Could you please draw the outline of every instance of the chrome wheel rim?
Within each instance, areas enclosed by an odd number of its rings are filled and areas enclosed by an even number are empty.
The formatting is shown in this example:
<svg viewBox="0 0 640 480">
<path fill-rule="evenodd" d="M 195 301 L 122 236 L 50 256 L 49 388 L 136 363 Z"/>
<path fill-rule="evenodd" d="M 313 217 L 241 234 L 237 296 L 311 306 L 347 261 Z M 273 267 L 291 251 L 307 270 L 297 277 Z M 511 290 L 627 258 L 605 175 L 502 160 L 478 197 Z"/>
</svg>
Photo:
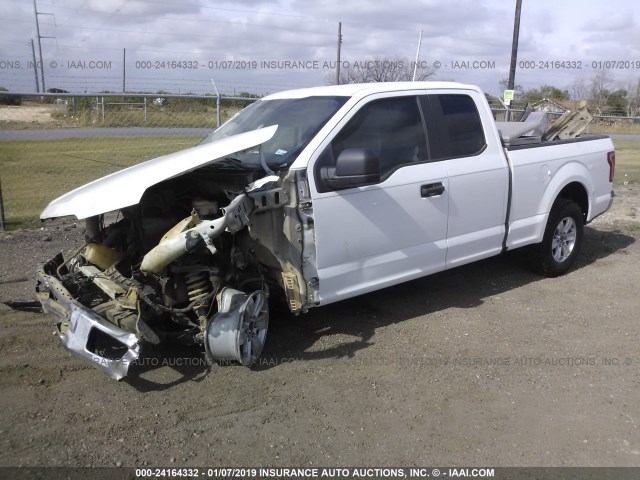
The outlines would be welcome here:
<svg viewBox="0 0 640 480">
<path fill-rule="evenodd" d="M 552 244 L 552 257 L 556 262 L 561 263 L 565 261 L 571 254 L 575 246 L 577 231 L 577 227 L 576 223 L 572 217 L 565 217 L 557 225 L 553 235 Z"/>
<path fill-rule="evenodd" d="M 269 319 L 268 300 L 265 292 L 258 290 L 249 295 L 230 288 L 224 288 L 219 301 L 219 311 L 209 319 L 205 331 L 204 343 L 207 355 L 211 360 L 225 364 L 230 361 L 236 362 L 249 367 L 256 362 L 260 356 L 266 340 Z"/>
<path fill-rule="evenodd" d="M 261 354 L 266 339 L 268 324 L 268 303 L 265 293 L 261 291 L 256 291 L 250 295 L 243 307 L 242 322 L 240 329 L 238 341 L 239 361 L 244 365 L 248 366 L 253 364 Z"/>
</svg>

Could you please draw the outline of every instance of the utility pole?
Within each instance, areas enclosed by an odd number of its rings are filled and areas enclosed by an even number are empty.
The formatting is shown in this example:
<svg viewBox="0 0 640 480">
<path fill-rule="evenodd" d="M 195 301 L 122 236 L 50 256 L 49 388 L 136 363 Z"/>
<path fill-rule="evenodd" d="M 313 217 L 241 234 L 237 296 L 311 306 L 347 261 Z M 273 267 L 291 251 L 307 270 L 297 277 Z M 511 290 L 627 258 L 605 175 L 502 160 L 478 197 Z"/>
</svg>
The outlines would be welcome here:
<svg viewBox="0 0 640 480">
<path fill-rule="evenodd" d="M 6 228 L 5 216 L 4 211 L 4 206 L 3 201 L 1 183 L 0 186 L 0 230 L 4 231 Z"/>
<path fill-rule="evenodd" d="M 336 79 L 336 85 L 340 85 L 340 64 L 342 36 L 341 31 L 341 22 L 339 22 L 338 27 L 337 51 L 337 58 Z"/>
<path fill-rule="evenodd" d="M 123 80 L 122 91 L 123 95 L 125 93 L 126 85 L 126 48 L 123 48 Z"/>
<path fill-rule="evenodd" d="M 412 78 L 412 81 L 415 81 L 415 79 L 417 71 L 417 66 L 419 58 L 420 51 L 422 38 L 423 30 L 420 30 L 419 40 L 416 53 Z"/>
<path fill-rule="evenodd" d="M 32 56 L 34 69 L 35 81 L 36 93 L 39 93 L 39 89 L 38 72 L 36 58 L 35 53 L 34 42 L 32 38 L 31 40 Z"/>
<path fill-rule="evenodd" d="M 514 90 L 516 66 L 517 66 L 517 58 L 519 34 L 521 12 L 521 8 L 522 0 L 516 0 L 516 5 L 514 23 L 511 57 L 511 59 L 507 89 Z M 507 116 L 510 117 L 510 110 L 507 111 Z M 508 117 L 507 121 L 511 119 Z"/>
<path fill-rule="evenodd" d="M 49 36 L 41 36 L 39 26 L 39 15 L 55 15 L 51 13 L 47 13 L 39 12 L 37 10 L 36 0 L 33 0 L 34 8 L 34 12 L 35 16 L 37 33 L 39 50 L 40 66 L 41 77 L 42 83 L 42 92 L 46 93 L 43 58 L 42 55 L 41 38 L 56 38 Z"/>
<path fill-rule="evenodd" d="M 220 100 L 221 96 L 213 79 L 214 78 L 211 78 L 211 82 L 215 90 L 216 96 L 216 128 L 220 127 L 221 121 L 221 102 Z"/>
</svg>

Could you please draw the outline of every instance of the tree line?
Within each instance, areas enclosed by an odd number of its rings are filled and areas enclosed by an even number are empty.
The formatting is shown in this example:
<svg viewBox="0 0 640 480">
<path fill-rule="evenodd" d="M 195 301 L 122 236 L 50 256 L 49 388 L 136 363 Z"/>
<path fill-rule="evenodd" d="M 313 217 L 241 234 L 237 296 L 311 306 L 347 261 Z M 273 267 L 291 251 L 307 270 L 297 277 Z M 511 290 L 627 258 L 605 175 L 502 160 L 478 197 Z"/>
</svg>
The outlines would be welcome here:
<svg viewBox="0 0 640 480">
<path fill-rule="evenodd" d="M 612 80 L 608 70 L 595 71 L 589 79 L 581 78 L 576 80 L 565 89 L 548 84 L 537 88 L 525 89 L 519 84 L 515 85 L 514 99 L 517 104 L 535 103 L 545 99 L 556 101 L 574 100 L 575 102 L 586 100 L 589 108 L 593 113 L 599 115 L 604 114 L 608 115 L 636 117 L 640 115 L 640 78 L 622 83 L 617 83 Z M 507 80 L 501 80 L 499 84 L 502 90 L 506 88 Z"/>
<path fill-rule="evenodd" d="M 587 79 L 583 78 L 576 80 L 570 85 L 564 88 L 548 84 L 526 90 L 519 84 L 515 84 L 514 107 L 524 106 L 528 103 L 534 103 L 546 99 L 554 101 L 561 101 L 572 100 L 576 102 L 586 100 L 591 111 L 598 115 L 604 114 L 618 116 L 628 116 L 635 117 L 640 116 L 640 78 L 622 83 L 617 83 L 612 80 L 609 70 L 601 70 L 593 73 L 591 77 Z M 380 58 L 376 57 L 370 62 L 353 65 L 340 71 L 339 84 L 381 82 L 410 81 L 414 76 L 412 63 L 407 57 L 388 57 Z M 414 75 L 416 80 L 433 80 L 437 70 L 432 69 L 418 68 Z M 335 74 L 328 74 L 326 80 L 332 84 L 336 83 Z M 503 79 L 499 83 L 502 91 L 506 89 L 507 80 Z M 497 101 L 494 97 L 488 96 L 489 100 Z"/>
</svg>

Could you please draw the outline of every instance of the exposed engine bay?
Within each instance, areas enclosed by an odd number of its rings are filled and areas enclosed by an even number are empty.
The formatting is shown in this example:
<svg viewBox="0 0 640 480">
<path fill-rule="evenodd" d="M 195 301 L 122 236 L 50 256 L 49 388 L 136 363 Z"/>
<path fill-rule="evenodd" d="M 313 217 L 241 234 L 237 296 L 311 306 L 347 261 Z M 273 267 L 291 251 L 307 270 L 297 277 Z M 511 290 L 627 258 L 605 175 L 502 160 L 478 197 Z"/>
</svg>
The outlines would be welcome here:
<svg viewBox="0 0 640 480">
<path fill-rule="evenodd" d="M 54 315 L 61 340 L 66 348 L 93 362 L 118 380 L 126 375 L 130 364 L 138 359 L 145 344 L 157 345 L 173 342 L 201 346 L 211 361 L 251 366 L 259 358 L 267 336 L 270 298 L 284 298 L 293 313 L 302 312 L 316 303 L 317 280 L 312 214 L 305 171 L 284 171 L 279 173 L 227 168 L 216 163 L 161 182 L 147 189 L 139 202 L 108 215 L 100 214 L 86 219 L 86 243 L 75 255 L 65 259 L 60 254 L 41 267 L 37 273 L 39 298 L 46 312 Z"/>
</svg>

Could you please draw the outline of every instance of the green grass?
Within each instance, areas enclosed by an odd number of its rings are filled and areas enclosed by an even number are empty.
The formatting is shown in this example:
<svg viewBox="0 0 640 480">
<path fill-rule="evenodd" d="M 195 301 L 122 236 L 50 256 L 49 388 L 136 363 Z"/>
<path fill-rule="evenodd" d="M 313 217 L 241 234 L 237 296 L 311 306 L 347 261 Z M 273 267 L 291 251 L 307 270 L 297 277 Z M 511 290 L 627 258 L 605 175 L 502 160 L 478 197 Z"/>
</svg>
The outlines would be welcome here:
<svg viewBox="0 0 640 480">
<path fill-rule="evenodd" d="M 625 232 L 631 233 L 635 233 L 640 232 L 640 224 L 636 223 L 629 223 L 621 225 L 621 230 Z"/>
<path fill-rule="evenodd" d="M 174 127 L 193 127 L 214 129 L 216 120 L 215 108 L 211 108 L 200 111 L 175 111 L 156 108 L 148 108 L 145 119 L 144 109 L 140 108 L 117 109 L 106 110 L 104 116 L 94 111 L 85 111 L 73 114 L 57 115 L 54 118 L 74 126 L 85 127 L 163 127 L 169 126 Z"/>
<path fill-rule="evenodd" d="M 589 127 L 588 132 L 592 134 L 627 134 L 640 135 L 640 122 L 619 121 L 614 123 L 613 125 L 599 125 L 595 120 Z"/>
<path fill-rule="evenodd" d="M 150 103 L 147 107 L 146 117 L 143 106 L 105 105 L 104 116 L 101 108 L 97 112 L 93 105 L 84 109 L 57 111 L 51 109 L 51 117 L 53 121 L 46 123 L 32 121 L 28 115 L 23 114 L 18 106 L 9 111 L 11 116 L 0 121 L 0 129 L 5 130 L 30 130 L 64 128 L 102 127 L 182 127 L 215 129 L 216 123 L 216 110 L 215 103 L 211 105 L 185 104 L 178 104 L 167 106 L 155 106 Z M 237 113 L 242 107 L 230 105 L 221 107 L 221 122 L 223 123 Z M 24 106 L 38 106 L 37 103 Z"/>
<path fill-rule="evenodd" d="M 0 142 L 0 179 L 5 212 L 5 220 L 10 228 L 36 222 L 42 209 L 52 200 L 65 193 L 88 182 L 127 167 L 149 159 L 194 146 L 201 137 L 110 137 L 108 138 L 80 138 L 55 140 L 21 141 Z"/>
<path fill-rule="evenodd" d="M 640 140 L 621 140 L 615 139 L 614 144 L 616 152 L 616 167 L 614 185 L 624 185 L 626 181 L 629 184 L 640 184 Z"/>
<path fill-rule="evenodd" d="M 147 108 L 146 122 L 143 108 L 120 110 L 106 110 L 104 117 L 94 114 L 92 122 L 85 122 L 84 126 L 115 127 L 127 127 L 131 126 L 148 127 L 163 127 L 168 125 L 172 127 L 194 127 L 215 129 L 216 113 L 215 107 L 202 107 L 198 109 L 181 110 L 162 107 Z M 240 109 L 234 108 L 221 108 L 221 122 L 223 123 Z"/>
</svg>

